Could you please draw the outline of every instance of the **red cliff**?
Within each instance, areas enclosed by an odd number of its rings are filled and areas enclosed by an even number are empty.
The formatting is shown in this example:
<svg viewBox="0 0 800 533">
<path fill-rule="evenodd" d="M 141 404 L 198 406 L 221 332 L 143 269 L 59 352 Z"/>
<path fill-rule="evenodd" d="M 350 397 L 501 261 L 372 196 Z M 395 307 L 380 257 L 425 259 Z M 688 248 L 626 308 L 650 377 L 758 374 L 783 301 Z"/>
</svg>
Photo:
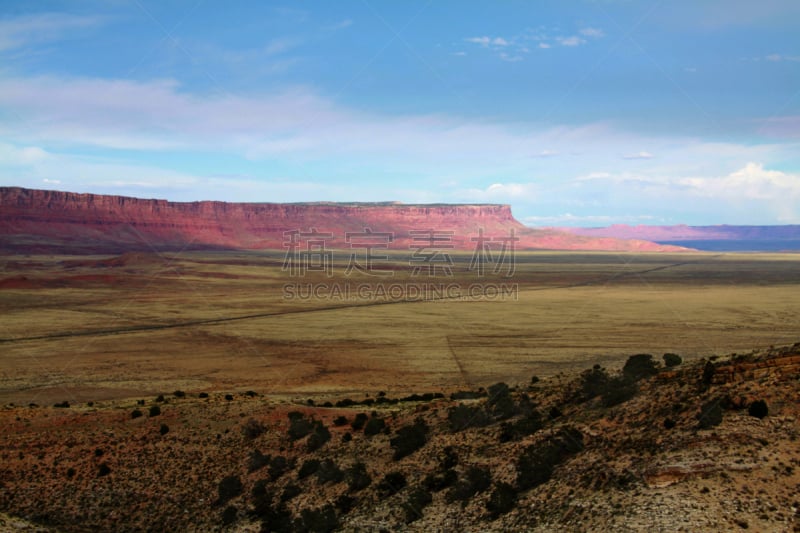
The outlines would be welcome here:
<svg viewBox="0 0 800 533">
<path fill-rule="evenodd" d="M 305 203 L 301 204 L 201 202 L 172 202 L 161 200 L 28 189 L 12 187 L 0 187 L 0 252 L 26 252 L 97 253 L 139 250 L 230 249 L 284 249 L 285 232 L 296 231 L 308 232 L 312 228 L 333 235 L 325 240 L 326 248 L 348 248 L 345 232 L 362 232 L 365 228 L 393 234 L 392 248 L 407 249 L 413 242 L 412 230 L 430 230 L 453 233 L 440 243 L 453 245 L 455 249 L 475 249 L 473 239 L 482 228 L 486 237 L 498 238 L 506 236 L 513 230 L 519 239 L 517 249 L 616 250 L 623 251 L 674 251 L 678 248 L 646 242 L 572 235 L 559 231 L 530 229 L 515 220 L 508 205 L 485 204 L 477 205 L 445 204 L 416 205 L 392 203 Z"/>
</svg>

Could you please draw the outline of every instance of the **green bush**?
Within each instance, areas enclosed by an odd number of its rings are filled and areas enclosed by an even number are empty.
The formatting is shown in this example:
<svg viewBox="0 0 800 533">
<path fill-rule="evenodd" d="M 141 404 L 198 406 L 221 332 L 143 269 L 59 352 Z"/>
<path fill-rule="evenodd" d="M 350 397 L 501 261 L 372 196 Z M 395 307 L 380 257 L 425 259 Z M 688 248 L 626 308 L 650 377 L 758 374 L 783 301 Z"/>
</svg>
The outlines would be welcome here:
<svg viewBox="0 0 800 533">
<path fill-rule="evenodd" d="M 149 417 L 153 417 L 161 415 L 161 410 L 159 406 L 157 405 L 152 405 L 149 409 Z"/>
<path fill-rule="evenodd" d="M 665 367 L 672 367 L 680 365 L 682 363 L 682 359 L 679 355 L 672 353 L 666 353 L 662 356 Z"/>
<path fill-rule="evenodd" d="M 142 411 L 138 409 L 134 409 L 131 413 L 131 419 L 135 419 L 143 416 L 143 415 Z"/>
<path fill-rule="evenodd" d="M 269 465 L 271 460 L 271 456 L 262 454 L 258 449 L 251 451 L 248 462 L 248 472 L 254 472 Z"/>
</svg>

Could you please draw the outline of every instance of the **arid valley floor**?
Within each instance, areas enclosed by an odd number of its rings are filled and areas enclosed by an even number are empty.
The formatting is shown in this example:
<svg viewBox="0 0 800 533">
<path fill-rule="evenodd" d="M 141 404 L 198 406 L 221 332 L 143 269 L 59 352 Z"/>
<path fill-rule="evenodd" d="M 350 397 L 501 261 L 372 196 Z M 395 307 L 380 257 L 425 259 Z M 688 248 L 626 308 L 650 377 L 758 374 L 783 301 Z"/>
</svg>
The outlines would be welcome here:
<svg viewBox="0 0 800 533">
<path fill-rule="evenodd" d="M 49 531 L 138 530 L 367 531 L 599 530 L 710 531 L 744 527 L 759 531 L 798 530 L 800 381 L 800 256 L 793 254 L 664 254 L 517 252 L 513 270 L 478 277 L 469 254 L 454 253 L 452 272 L 429 277 L 415 272 L 407 257 L 392 252 L 386 276 L 347 271 L 348 255 L 334 255 L 330 274 L 307 271 L 303 277 L 284 270 L 282 252 L 189 252 L 83 256 L 5 256 L 0 262 L 0 418 L 0 495 L 1 527 Z M 656 367 L 627 381 L 613 381 L 630 356 L 652 353 Z M 680 354 L 682 364 L 665 369 L 664 353 Z M 631 393 L 620 401 L 608 399 L 615 384 Z M 375 432 L 358 428 L 357 414 L 365 413 Z M 724 414 L 719 422 L 704 424 L 714 405 Z M 760 399 L 769 406 L 767 417 L 749 408 Z M 604 387 L 590 389 L 594 364 Z"/>
</svg>

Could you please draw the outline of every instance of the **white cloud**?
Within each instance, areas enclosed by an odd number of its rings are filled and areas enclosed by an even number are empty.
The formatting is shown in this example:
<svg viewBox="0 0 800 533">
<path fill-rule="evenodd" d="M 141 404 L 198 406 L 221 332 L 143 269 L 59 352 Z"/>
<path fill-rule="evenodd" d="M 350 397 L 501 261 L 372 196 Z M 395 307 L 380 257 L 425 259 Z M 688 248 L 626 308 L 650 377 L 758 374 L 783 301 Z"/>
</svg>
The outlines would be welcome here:
<svg viewBox="0 0 800 533">
<path fill-rule="evenodd" d="M 795 56 L 775 53 L 764 56 L 764 60 L 771 62 L 779 62 L 783 61 L 796 62 L 800 62 L 800 56 Z"/>
<path fill-rule="evenodd" d="M 454 52 L 450 55 L 459 56 L 466 56 L 467 54 L 466 52 L 462 51 L 456 51 L 458 52 Z"/>
<path fill-rule="evenodd" d="M 571 213 L 564 213 L 564 214 L 548 216 L 527 216 L 521 220 L 528 225 L 539 226 L 565 225 L 569 226 L 590 224 L 605 225 L 616 223 L 636 223 L 651 222 L 658 217 L 650 215 L 576 215 Z"/>
<path fill-rule="evenodd" d="M 488 46 L 492 41 L 491 37 L 486 36 L 483 36 L 479 37 L 474 37 L 466 38 L 465 41 L 477 44 L 484 46 Z"/>
<path fill-rule="evenodd" d="M 646 151 L 639 151 L 641 152 L 630 154 L 626 154 L 621 157 L 624 159 L 629 160 L 646 159 L 650 159 L 654 157 L 653 154 Z"/>
<path fill-rule="evenodd" d="M 521 199 L 530 200 L 533 198 L 535 191 L 535 185 L 530 183 L 515 183 L 493 183 L 484 189 L 478 189 L 474 188 L 460 193 L 463 197 L 473 201 L 504 201 L 508 202 Z"/>
<path fill-rule="evenodd" d="M 500 53 L 499 56 L 503 61 L 510 62 L 516 62 L 524 60 L 521 56 L 517 55 L 512 55 L 505 53 Z"/>
<path fill-rule="evenodd" d="M 546 149 L 541 151 L 534 157 L 545 158 L 552 157 L 558 155 L 558 152 L 553 150 Z"/>
<path fill-rule="evenodd" d="M 501 37 L 497 37 L 492 40 L 492 44 L 498 46 L 508 46 L 510 43 L 508 41 Z"/>
<path fill-rule="evenodd" d="M 590 37 L 599 38 L 604 36 L 605 34 L 602 29 L 596 28 L 588 27 L 580 30 L 579 29 L 579 33 L 585 36 Z"/>
<path fill-rule="evenodd" d="M 725 176 L 716 178 L 683 178 L 679 183 L 688 186 L 695 194 L 711 197 L 724 197 L 748 200 L 779 200 L 786 197 L 795 198 L 800 198 L 800 174 L 790 174 L 779 171 L 767 170 L 761 163 L 749 162 L 742 168 Z"/>
<path fill-rule="evenodd" d="M 577 36 L 571 36 L 567 37 L 556 37 L 557 42 L 563 46 L 572 47 L 579 46 L 586 43 L 588 41 Z"/>
<path fill-rule="evenodd" d="M 547 43 L 543 42 L 540 42 L 538 46 L 539 48 L 543 49 L 547 49 L 551 48 L 551 45 Z"/>
<path fill-rule="evenodd" d="M 44 183 L 51 184 L 56 184 L 56 185 L 61 183 L 61 180 L 58 180 L 45 178 L 42 180 Z"/>
<path fill-rule="evenodd" d="M 40 14 L 20 16 L 0 20 L 0 52 L 58 40 L 66 32 L 81 30 L 100 24 L 104 19 L 96 16 L 82 16 L 60 13 L 44 13 Z"/>
</svg>

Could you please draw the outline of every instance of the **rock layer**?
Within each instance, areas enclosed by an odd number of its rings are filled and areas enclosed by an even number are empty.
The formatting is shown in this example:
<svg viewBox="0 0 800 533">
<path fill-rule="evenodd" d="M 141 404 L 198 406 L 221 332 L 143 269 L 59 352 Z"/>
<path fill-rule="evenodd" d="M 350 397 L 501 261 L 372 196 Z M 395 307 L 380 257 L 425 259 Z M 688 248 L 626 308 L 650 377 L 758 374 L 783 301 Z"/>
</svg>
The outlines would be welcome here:
<svg viewBox="0 0 800 533">
<path fill-rule="evenodd" d="M 659 245 L 647 241 L 586 237 L 553 230 L 537 230 L 525 227 L 514 218 L 509 205 L 489 204 L 437 204 L 419 205 L 392 203 L 231 203 L 212 201 L 184 202 L 6 187 L 0 189 L 0 250 L 7 252 L 113 253 L 138 250 L 235 249 L 284 249 L 289 238 L 285 232 L 314 230 L 331 236 L 323 238 L 325 248 L 342 249 L 351 247 L 345 233 L 369 230 L 393 234 L 391 242 L 386 238 L 356 238 L 353 242 L 386 243 L 391 248 L 408 250 L 410 246 L 425 245 L 429 235 L 412 232 L 434 230 L 440 240 L 432 248 L 474 249 L 480 229 L 487 238 L 500 239 L 514 232 L 517 249 L 608 250 L 621 251 L 679 251 L 679 247 Z"/>
</svg>

